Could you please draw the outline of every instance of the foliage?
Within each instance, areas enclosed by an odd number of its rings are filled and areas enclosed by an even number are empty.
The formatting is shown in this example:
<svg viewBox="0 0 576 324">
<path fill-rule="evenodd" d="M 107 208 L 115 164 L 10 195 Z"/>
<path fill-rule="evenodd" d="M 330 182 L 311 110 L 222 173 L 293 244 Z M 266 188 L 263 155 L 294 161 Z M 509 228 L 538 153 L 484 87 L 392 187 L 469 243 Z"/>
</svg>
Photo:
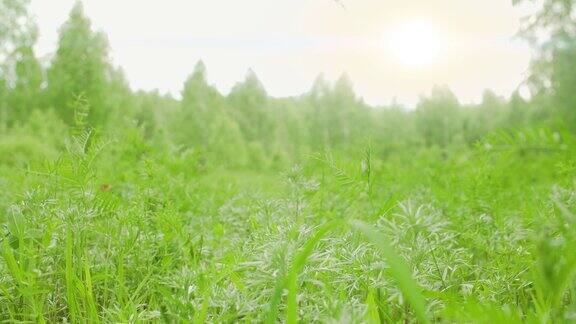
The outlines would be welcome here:
<svg viewBox="0 0 576 324">
<path fill-rule="evenodd" d="M 562 116 L 560 123 L 564 123 L 574 130 L 576 123 L 576 112 L 574 108 L 576 104 L 573 94 L 576 89 L 576 78 L 572 72 L 575 68 L 576 48 L 576 3 L 572 0 L 544 0 L 540 1 L 514 0 L 514 3 L 533 2 L 539 5 L 539 9 L 534 15 L 526 17 L 521 35 L 532 43 L 538 54 L 532 62 L 532 72 L 528 81 L 534 96 L 544 96 L 552 107 L 550 109 L 555 111 L 555 116 Z"/>
<path fill-rule="evenodd" d="M 70 123 L 73 112 L 73 104 L 78 96 L 85 96 L 93 106 L 98 108 L 92 110 L 91 121 L 103 123 L 110 109 L 106 103 L 107 87 L 111 72 L 108 59 L 106 38 L 101 34 L 95 33 L 91 30 L 90 21 L 85 17 L 81 3 L 77 2 L 71 12 L 68 20 L 62 27 L 60 31 L 58 49 L 47 72 L 48 78 L 48 84 L 47 93 L 50 107 L 56 109 L 64 120 Z"/>
<path fill-rule="evenodd" d="M 571 122 L 573 56 L 566 46 L 548 61 L 554 66 L 549 89 L 526 101 L 517 92 L 507 99 L 486 91 L 480 104 L 462 105 L 448 87 L 437 87 L 412 110 L 395 104 L 372 108 L 356 95 L 346 74 L 332 84 L 319 77 L 308 93 L 292 98 L 270 98 L 253 70 L 225 96 L 209 84 L 207 67 L 200 61 L 182 87 L 181 99 L 154 92 L 132 92 L 121 72 L 110 63 L 104 36 L 94 31 L 78 3 L 60 32 L 59 48 L 46 72 L 32 52 L 35 37 L 24 1 L 0 0 L 1 61 L 11 72 L 0 77 L 0 322 L 284 322 L 483 322 L 488 323 L 573 322 L 575 311 L 576 137 Z"/>
</svg>

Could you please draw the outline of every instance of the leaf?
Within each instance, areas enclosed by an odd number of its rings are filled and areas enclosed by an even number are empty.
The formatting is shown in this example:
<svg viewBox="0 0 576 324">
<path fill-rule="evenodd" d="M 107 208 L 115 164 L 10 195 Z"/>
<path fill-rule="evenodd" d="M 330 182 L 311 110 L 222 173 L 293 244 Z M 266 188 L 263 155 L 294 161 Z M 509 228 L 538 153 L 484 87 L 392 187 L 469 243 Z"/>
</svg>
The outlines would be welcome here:
<svg viewBox="0 0 576 324">
<path fill-rule="evenodd" d="M 390 267 L 390 271 L 396 282 L 399 288 L 412 307 L 418 320 L 422 323 L 429 323 L 426 313 L 426 302 L 424 297 L 422 296 L 420 287 L 414 280 L 411 275 L 411 271 L 405 262 L 394 250 L 389 244 L 384 235 L 376 231 L 368 225 L 358 220 L 353 220 L 349 222 L 350 226 L 365 235 L 366 238 L 380 249 Z"/>
</svg>

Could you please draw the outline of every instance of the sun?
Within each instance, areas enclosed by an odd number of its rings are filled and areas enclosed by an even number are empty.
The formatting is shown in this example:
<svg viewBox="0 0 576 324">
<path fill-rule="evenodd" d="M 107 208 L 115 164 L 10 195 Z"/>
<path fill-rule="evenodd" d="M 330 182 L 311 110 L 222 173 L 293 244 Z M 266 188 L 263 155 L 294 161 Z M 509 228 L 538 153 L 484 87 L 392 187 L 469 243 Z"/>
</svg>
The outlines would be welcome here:
<svg viewBox="0 0 576 324">
<path fill-rule="evenodd" d="M 412 68 L 423 68 L 432 65 L 438 57 L 441 49 L 441 41 L 439 35 L 433 25 L 422 21 L 409 21 L 397 26 L 389 35 L 388 40 L 389 49 L 396 59 L 406 66 Z"/>
</svg>

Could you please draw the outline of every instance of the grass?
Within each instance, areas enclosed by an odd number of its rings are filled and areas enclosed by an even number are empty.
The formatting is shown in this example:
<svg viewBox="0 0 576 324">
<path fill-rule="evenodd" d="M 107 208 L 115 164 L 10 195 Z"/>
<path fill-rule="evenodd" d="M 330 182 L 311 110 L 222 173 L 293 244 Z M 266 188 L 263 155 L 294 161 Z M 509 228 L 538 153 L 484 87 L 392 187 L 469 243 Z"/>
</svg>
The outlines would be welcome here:
<svg viewBox="0 0 576 324">
<path fill-rule="evenodd" d="M 182 152 L 148 142 L 140 133 L 125 129 L 126 134 L 105 139 L 89 132 L 77 132 L 57 155 L 46 159 L 28 155 L 26 162 L 0 163 L 0 249 L 0 320 L 4 322 L 52 322 L 67 321 L 75 323 L 126 322 L 378 322 L 573 322 L 576 311 L 574 299 L 576 196 L 571 142 L 546 141 L 546 136 L 492 137 L 473 149 L 438 150 L 425 148 L 415 154 L 381 156 L 368 147 L 346 154 L 332 153 L 312 156 L 287 171 L 223 169 L 216 165 L 198 168 L 199 155 L 190 151 Z"/>
</svg>

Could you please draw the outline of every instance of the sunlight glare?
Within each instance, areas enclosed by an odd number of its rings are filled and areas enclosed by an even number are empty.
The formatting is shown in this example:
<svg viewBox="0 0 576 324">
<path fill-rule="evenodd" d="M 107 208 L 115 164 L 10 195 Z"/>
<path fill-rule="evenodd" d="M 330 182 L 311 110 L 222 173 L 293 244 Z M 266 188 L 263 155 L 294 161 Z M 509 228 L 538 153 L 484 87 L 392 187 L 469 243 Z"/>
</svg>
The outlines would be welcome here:
<svg viewBox="0 0 576 324">
<path fill-rule="evenodd" d="M 440 37 L 432 25 L 422 21 L 409 21 L 400 25 L 393 30 L 389 38 L 389 49 L 398 60 L 407 67 L 414 68 L 422 68 L 432 65 L 436 60 L 439 54 L 441 47 Z"/>
</svg>

